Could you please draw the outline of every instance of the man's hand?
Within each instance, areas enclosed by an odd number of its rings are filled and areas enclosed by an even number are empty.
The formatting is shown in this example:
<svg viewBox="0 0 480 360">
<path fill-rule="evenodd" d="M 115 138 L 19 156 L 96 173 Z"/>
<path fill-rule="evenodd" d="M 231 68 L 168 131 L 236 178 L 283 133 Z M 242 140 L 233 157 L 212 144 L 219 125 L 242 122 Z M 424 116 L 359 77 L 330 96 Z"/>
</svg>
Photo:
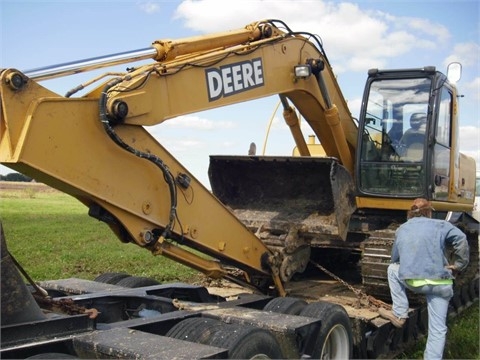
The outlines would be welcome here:
<svg viewBox="0 0 480 360">
<path fill-rule="evenodd" d="M 454 275 L 458 273 L 458 270 L 456 266 L 454 265 L 447 265 L 445 268 L 449 270 L 451 270 L 452 274 Z"/>
</svg>

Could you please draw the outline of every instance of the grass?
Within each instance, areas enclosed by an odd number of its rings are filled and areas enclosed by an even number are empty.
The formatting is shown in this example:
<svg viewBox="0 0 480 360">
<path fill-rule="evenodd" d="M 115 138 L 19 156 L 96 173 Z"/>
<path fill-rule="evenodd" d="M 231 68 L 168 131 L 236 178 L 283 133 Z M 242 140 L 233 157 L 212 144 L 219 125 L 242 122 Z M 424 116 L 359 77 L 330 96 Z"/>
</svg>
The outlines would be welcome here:
<svg viewBox="0 0 480 360">
<path fill-rule="evenodd" d="M 480 359 L 479 328 L 479 301 L 477 300 L 465 311 L 458 316 L 454 318 L 449 319 L 447 323 L 448 327 L 447 339 L 444 351 L 444 359 Z M 424 337 L 412 348 L 398 357 L 402 359 L 423 359 L 423 354 L 426 342 L 426 337 Z"/>
<path fill-rule="evenodd" d="M 0 190 L 0 218 L 2 222 L 9 250 L 36 281 L 74 277 L 92 279 L 105 272 L 125 272 L 132 275 L 152 277 L 162 282 L 182 281 L 190 283 L 199 282 L 203 278 L 199 273 L 164 257 L 155 257 L 146 250 L 132 244 L 124 244 L 119 241 L 105 224 L 88 216 L 86 207 L 74 198 L 60 192 L 40 190 L 33 185 L 22 189 Z M 479 301 L 456 318 L 448 320 L 449 329 L 444 355 L 446 359 L 479 359 Z M 426 339 L 422 338 L 413 348 L 398 357 L 404 359 L 422 359 Z"/>
<path fill-rule="evenodd" d="M 0 215 L 9 251 L 22 265 L 32 278 L 38 281 L 43 280 L 73 277 L 92 279 L 104 272 L 124 272 L 138 276 L 148 276 L 163 282 L 200 280 L 201 274 L 187 267 L 161 256 L 155 257 L 150 252 L 135 245 L 121 243 L 111 231 L 107 225 L 88 216 L 86 207 L 73 197 L 56 191 L 38 191 L 29 188 L 22 190 L 0 190 Z"/>
<path fill-rule="evenodd" d="M 457 318 L 448 322 L 449 327 L 446 347 L 444 353 L 444 357 L 447 359 L 463 359 L 467 358 L 472 359 L 480 359 L 479 330 L 479 303 L 478 299 L 467 311 L 463 313 Z"/>
</svg>

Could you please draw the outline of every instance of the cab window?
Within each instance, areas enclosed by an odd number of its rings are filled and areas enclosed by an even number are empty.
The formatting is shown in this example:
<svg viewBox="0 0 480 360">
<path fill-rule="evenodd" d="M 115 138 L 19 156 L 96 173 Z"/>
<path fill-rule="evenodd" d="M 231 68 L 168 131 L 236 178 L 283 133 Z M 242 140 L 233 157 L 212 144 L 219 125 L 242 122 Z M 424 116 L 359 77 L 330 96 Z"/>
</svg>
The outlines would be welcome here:
<svg viewBox="0 0 480 360">
<path fill-rule="evenodd" d="M 423 194 L 425 187 L 424 166 L 426 142 L 426 132 L 428 125 L 428 116 L 431 82 L 430 78 L 408 78 L 406 79 L 384 79 L 373 81 L 370 86 L 364 120 L 363 135 L 360 159 L 360 190 L 366 193 L 384 195 L 398 195 L 413 196 Z"/>
</svg>

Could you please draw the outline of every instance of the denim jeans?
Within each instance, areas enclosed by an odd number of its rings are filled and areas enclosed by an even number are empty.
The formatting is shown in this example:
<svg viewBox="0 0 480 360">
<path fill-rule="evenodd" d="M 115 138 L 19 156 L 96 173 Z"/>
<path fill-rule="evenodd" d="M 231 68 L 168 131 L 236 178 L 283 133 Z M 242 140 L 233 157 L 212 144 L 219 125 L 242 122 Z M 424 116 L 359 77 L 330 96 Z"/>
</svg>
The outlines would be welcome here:
<svg viewBox="0 0 480 360">
<path fill-rule="evenodd" d="M 424 359 L 442 359 L 446 336 L 447 331 L 446 320 L 448 310 L 449 302 L 453 295 L 453 285 L 427 285 L 416 287 L 412 287 L 398 277 L 399 263 L 394 263 L 389 265 L 388 270 L 388 280 L 393 304 L 392 309 L 394 315 L 400 318 L 408 318 L 408 313 L 409 305 L 406 290 L 407 288 L 412 291 L 426 296 L 428 313 L 428 334 L 425 352 L 424 353 Z"/>
</svg>

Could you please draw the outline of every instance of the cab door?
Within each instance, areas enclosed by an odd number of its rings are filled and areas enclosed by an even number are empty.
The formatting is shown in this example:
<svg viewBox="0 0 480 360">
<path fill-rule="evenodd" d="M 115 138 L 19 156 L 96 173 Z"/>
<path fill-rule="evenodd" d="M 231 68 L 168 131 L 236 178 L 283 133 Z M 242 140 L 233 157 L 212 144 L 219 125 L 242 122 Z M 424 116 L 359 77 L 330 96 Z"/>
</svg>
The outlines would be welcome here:
<svg viewBox="0 0 480 360">
<path fill-rule="evenodd" d="M 435 107 L 433 127 L 434 140 L 433 143 L 433 152 L 432 177 L 431 183 L 432 185 L 432 198 L 435 200 L 448 200 L 449 196 L 449 190 L 453 174 L 451 169 L 452 145 L 452 127 L 453 93 L 451 89 L 445 85 L 440 89 L 438 100 Z"/>
</svg>

